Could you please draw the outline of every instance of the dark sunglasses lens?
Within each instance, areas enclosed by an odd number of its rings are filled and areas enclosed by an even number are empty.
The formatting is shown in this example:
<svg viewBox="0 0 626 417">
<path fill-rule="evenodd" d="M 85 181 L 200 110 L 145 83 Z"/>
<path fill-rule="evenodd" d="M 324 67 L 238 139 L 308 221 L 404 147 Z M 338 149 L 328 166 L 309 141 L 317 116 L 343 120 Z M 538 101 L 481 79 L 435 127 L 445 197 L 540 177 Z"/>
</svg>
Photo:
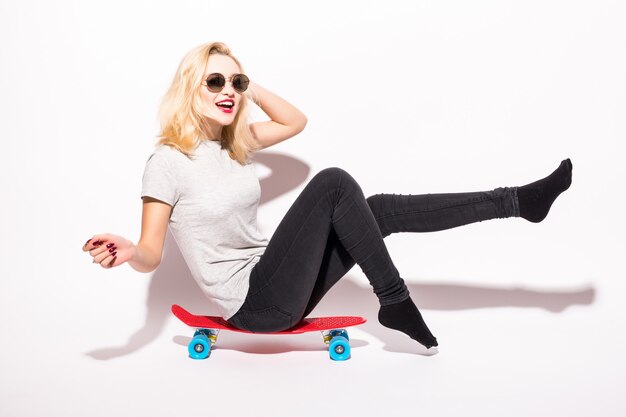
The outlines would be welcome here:
<svg viewBox="0 0 626 417">
<path fill-rule="evenodd" d="M 232 80 L 233 84 L 233 88 L 238 92 L 241 93 L 247 90 L 249 83 L 249 79 L 246 75 L 242 74 L 237 74 L 239 75 L 234 76 Z"/>
<path fill-rule="evenodd" d="M 206 83 L 209 90 L 213 92 L 220 92 L 224 86 L 225 84 L 225 78 L 220 74 L 212 74 L 214 75 L 210 75 L 206 80 Z"/>
</svg>

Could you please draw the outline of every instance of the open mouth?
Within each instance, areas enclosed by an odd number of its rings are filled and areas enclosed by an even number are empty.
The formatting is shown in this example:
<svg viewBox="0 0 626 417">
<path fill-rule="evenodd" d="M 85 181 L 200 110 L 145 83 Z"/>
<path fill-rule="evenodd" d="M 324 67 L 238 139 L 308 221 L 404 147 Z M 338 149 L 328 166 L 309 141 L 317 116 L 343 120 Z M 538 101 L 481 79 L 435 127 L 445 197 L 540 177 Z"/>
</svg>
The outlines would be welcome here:
<svg viewBox="0 0 626 417">
<path fill-rule="evenodd" d="M 234 101 L 229 99 L 230 100 L 224 100 L 217 103 L 216 102 L 216 106 L 220 108 L 220 110 L 226 113 L 232 113 L 233 111 L 234 105 Z"/>
</svg>

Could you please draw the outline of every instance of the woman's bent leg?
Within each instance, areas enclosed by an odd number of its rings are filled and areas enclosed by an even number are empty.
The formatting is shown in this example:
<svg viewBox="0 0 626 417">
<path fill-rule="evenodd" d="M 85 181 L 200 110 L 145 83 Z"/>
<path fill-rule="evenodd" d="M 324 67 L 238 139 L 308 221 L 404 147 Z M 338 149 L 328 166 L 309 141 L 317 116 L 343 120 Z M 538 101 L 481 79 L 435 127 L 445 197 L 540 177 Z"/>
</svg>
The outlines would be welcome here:
<svg viewBox="0 0 626 417">
<path fill-rule="evenodd" d="M 313 178 L 298 197 L 277 228 L 261 258 L 252 271 L 250 279 L 250 288 L 244 305 L 230 320 L 234 325 L 254 331 L 274 331 L 294 325 L 303 317 L 317 279 L 327 246 L 329 233 L 334 232 L 342 246 L 359 265 L 367 277 L 382 305 L 398 303 L 410 297 L 408 291 L 393 263 L 386 248 L 379 227 L 359 186 L 351 176 L 339 168 L 329 168 L 322 171 Z"/>
</svg>

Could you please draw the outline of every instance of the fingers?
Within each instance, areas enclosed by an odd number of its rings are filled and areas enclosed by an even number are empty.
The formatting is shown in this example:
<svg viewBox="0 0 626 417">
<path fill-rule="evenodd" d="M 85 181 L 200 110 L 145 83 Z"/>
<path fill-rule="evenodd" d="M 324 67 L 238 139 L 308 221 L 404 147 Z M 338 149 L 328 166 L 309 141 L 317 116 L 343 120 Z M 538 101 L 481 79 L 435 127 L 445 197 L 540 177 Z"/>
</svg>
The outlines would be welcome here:
<svg viewBox="0 0 626 417">
<path fill-rule="evenodd" d="M 116 243 L 110 242 L 105 245 L 104 243 L 89 251 L 90 255 L 94 257 L 94 261 L 98 263 L 103 260 L 108 256 L 114 256 L 117 252 L 117 248 Z"/>
<path fill-rule="evenodd" d="M 102 235 L 94 235 L 93 237 L 86 241 L 82 248 L 82 250 L 86 252 L 98 247 L 109 240 L 108 239 L 107 237 Z"/>
<path fill-rule="evenodd" d="M 108 268 L 113 266 L 117 257 L 117 247 L 112 247 L 107 250 L 106 248 L 98 254 L 93 257 L 93 263 L 99 263 L 103 268 Z"/>
<path fill-rule="evenodd" d="M 90 238 L 82 247 L 82 249 L 84 252 L 88 250 L 93 240 L 93 238 Z"/>
<path fill-rule="evenodd" d="M 95 235 L 84 243 L 82 250 L 89 253 L 93 258 L 92 262 L 99 264 L 104 268 L 110 268 L 115 265 L 115 261 L 117 260 L 117 244 L 110 239 L 115 236 L 106 234 L 104 235 Z"/>
<path fill-rule="evenodd" d="M 93 237 L 86 241 L 82 248 L 83 251 L 92 251 L 93 249 L 101 247 L 104 243 L 111 243 L 116 236 L 109 234 L 100 234 L 98 235 L 94 235 Z"/>
<path fill-rule="evenodd" d="M 94 258 L 94 263 L 99 263 L 103 268 L 107 269 L 113 267 L 115 264 L 116 259 L 117 261 L 117 256 L 112 254 L 108 255 L 106 255 L 106 257 L 101 260 L 102 261 L 96 262 Z"/>
</svg>

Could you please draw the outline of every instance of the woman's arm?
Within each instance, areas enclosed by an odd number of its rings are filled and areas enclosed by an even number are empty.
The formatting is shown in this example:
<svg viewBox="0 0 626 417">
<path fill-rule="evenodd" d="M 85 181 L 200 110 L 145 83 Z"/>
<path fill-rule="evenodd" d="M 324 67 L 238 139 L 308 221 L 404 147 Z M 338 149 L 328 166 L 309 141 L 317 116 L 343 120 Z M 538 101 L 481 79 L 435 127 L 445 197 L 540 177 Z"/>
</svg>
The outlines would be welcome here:
<svg viewBox="0 0 626 417">
<path fill-rule="evenodd" d="M 251 99 L 270 117 L 270 121 L 257 122 L 250 124 L 250 128 L 253 135 L 262 148 L 266 148 L 294 136 L 302 131 L 306 125 L 307 119 L 305 115 L 298 109 L 280 97 L 259 85 L 251 81 L 249 89 L 251 90 L 250 95 Z"/>
<path fill-rule="evenodd" d="M 140 240 L 136 246 L 129 240 L 117 235 L 109 234 L 94 235 L 83 247 L 83 251 L 88 251 L 94 259 L 94 263 L 99 263 L 102 267 L 107 268 L 118 266 L 126 262 L 134 269 L 140 272 L 150 272 L 156 269 L 160 263 L 163 250 L 165 237 L 171 211 L 171 206 L 158 200 L 144 196 L 143 201 L 142 226 Z"/>
<path fill-rule="evenodd" d="M 132 257 L 128 262 L 134 269 L 140 272 L 151 272 L 159 266 L 161 260 L 167 228 L 172 207 L 164 202 L 148 197 L 143 197 L 142 227 L 140 239 L 138 243 L 134 248 L 134 252 Z"/>
</svg>

